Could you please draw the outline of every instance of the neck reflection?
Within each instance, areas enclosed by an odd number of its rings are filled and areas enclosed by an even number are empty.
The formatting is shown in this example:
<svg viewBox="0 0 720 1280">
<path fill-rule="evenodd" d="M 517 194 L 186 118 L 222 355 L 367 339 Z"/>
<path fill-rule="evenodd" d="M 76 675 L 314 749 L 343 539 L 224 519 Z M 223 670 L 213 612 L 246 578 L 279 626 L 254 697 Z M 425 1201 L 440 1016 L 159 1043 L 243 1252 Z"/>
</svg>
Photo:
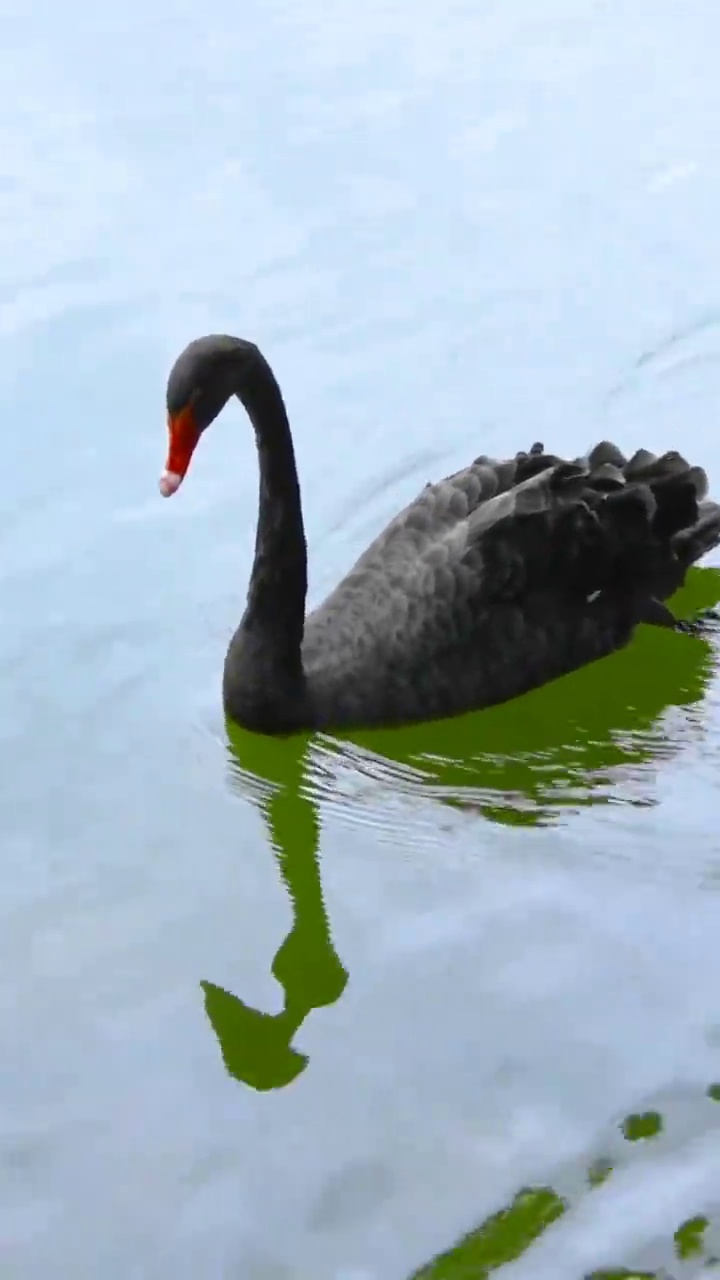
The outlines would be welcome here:
<svg viewBox="0 0 720 1280">
<path fill-rule="evenodd" d="M 273 1015 L 251 1007 L 234 994 L 208 981 L 202 981 L 206 1013 L 217 1037 L 227 1072 L 240 1082 L 262 1092 L 287 1086 L 303 1072 L 309 1059 L 293 1047 L 293 1038 L 312 1011 L 336 1003 L 347 985 L 348 975 L 335 951 L 323 896 L 319 865 L 320 826 L 315 805 L 303 791 L 304 761 L 308 738 L 304 735 L 281 741 L 254 735 L 227 723 L 235 782 L 245 794 L 252 793 L 267 826 L 269 841 L 291 902 L 293 925 L 272 960 L 271 971 L 284 993 L 283 1010 Z"/>
</svg>

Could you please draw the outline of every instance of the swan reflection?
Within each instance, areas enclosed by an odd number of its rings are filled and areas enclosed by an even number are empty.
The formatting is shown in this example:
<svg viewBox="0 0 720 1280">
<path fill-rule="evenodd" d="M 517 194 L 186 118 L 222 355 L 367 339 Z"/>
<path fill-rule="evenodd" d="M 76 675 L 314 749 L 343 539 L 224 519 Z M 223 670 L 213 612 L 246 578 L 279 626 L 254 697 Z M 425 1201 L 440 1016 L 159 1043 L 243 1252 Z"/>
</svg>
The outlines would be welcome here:
<svg viewBox="0 0 720 1280">
<path fill-rule="evenodd" d="M 239 1081 L 259 1091 L 287 1087 L 305 1069 L 308 1059 L 292 1046 L 293 1038 L 312 1010 L 331 1005 L 341 997 L 349 977 L 335 951 L 323 898 L 318 860 L 319 826 L 316 806 L 303 792 L 303 767 L 308 743 L 303 735 L 283 741 L 254 735 L 228 723 L 233 781 L 243 794 L 251 796 L 260 809 L 281 877 L 289 895 L 293 916 L 293 926 L 273 958 L 270 970 L 284 992 L 284 1009 L 271 1015 L 251 1007 L 235 995 L 208 981 L 202 982 L 206 1012 L 217 1037 L 227 1071 Z"/>
<path fill-rule="evenodd" d="M 227 721 L 231 784 L 259 808 L 294 917 L 291 930 L 272 960 L 271 969 L 284 994 L 283 1010 L 274 1015 L 252 1008 L 236 995 L 206 980 L 202 984 L 207 1015 L 219 1042 L 225 1067 L 234 1078 L 259 1091 L 289 1086 L 307 1066 L 307 1057 L 294 1048 L 293 1039 L 311 1012 L 339 1000 L 349 977 L 335 950 L 320 879 L 320 803 L 342 804 L 342 822 L 365 820 L 381 808 L 380 787 L 347 795 L 341 773 L 344 767 L 397 793 L 475 812 L 497 823 L 535 826 L 553 822 L 577 808 L 620 800 L 633 804 L 657 802 L 655 765 L 676 755 L 690 738 L 703 730 L 699 713 L 714 667 L 710 636 L 680 634 L 644 627 L 629 648 L 503 706 L 453 720 L 384 731 L 375 730 L 339 737 L 303 734 L 284 739 L 256 735 Z M 696 568 L 672 604 L 679 616 L 689 617 L 720 602 L 720 570 Z M 645 783 L 639 793 L 622 791 L 629 774 Z M 666 714 L 672 706 L 684 711 L 672 720 Z"/>
</svg>

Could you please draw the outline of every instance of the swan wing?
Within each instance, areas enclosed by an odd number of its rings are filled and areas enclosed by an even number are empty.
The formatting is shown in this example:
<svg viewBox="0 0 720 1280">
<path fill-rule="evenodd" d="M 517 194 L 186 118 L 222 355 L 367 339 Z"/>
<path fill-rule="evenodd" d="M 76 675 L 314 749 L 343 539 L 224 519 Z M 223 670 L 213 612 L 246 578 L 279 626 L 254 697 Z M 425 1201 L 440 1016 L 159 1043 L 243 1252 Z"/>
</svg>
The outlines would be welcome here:
<svg viewBox="0 0 720 1280">
<path fill-rule="evenodd" d="M 328 677 L 332 668 L 347 683 L 349 703 L 356 692 L 366 710 L 376 689 L 378 708 L 409 716 L 419 700 L 431 713 L 435 704 L 447 710 L 500 701 L 624 645 L 640 620 L 671 626 L 674 619 L 662 604 L 683 581 L 687 567 L 720 541 L 720 506 L 707 500 L 707 476 L 674 451 L 658 457 L 643 449 L 627 460 L 614 445 L 603 441 L 583 457 L 568 462 L 537 447 L 503 463 L 479 458 L 472 466 L 426 489 L 376 540 L 322 607 L 307 619 L 305 659 L 311 674 L 315 655 Z"/>
</svg>

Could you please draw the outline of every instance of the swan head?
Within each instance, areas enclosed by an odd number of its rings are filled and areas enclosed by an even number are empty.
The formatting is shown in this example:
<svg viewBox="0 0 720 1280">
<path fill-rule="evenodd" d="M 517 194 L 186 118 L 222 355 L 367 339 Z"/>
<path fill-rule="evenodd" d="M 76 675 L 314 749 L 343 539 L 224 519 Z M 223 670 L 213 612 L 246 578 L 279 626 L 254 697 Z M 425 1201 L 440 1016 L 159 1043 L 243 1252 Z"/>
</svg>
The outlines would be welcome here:
<svg viewBox="0 0 720 1280">
<path fill-rule="evenodd" d="M 188 470 L 195 450 L 202 434 L 219 414 L 231 396 L 240 393 L 245 374 L 250 371 L 257 359 L 258 351 L 254 344 L 226 335 L 209 335 L 192 341 L 177 358 L 169 374 L 166 393 L 167 421 L 169 441 L 166 463 L 159 484 L 161 494 L 167 497 L 177 492 Z"/>
</svg>

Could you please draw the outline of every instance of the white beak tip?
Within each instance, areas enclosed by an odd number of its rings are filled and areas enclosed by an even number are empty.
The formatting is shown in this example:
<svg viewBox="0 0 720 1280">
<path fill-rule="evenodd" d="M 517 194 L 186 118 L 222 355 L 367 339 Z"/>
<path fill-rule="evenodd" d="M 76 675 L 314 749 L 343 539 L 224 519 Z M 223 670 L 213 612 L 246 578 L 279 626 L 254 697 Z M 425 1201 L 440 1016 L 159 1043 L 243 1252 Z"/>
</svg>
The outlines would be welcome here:
<svg viewBox="0 0 720 1280">
<path fill-rule="evenodd" d="M 159 482 L 159 488 L 160 492 L 163 497 L 169 497 L 176 493 L 182 482 L 182 476 L 174 472 L 164 471 L 161 476 Z"/>
</svg>

